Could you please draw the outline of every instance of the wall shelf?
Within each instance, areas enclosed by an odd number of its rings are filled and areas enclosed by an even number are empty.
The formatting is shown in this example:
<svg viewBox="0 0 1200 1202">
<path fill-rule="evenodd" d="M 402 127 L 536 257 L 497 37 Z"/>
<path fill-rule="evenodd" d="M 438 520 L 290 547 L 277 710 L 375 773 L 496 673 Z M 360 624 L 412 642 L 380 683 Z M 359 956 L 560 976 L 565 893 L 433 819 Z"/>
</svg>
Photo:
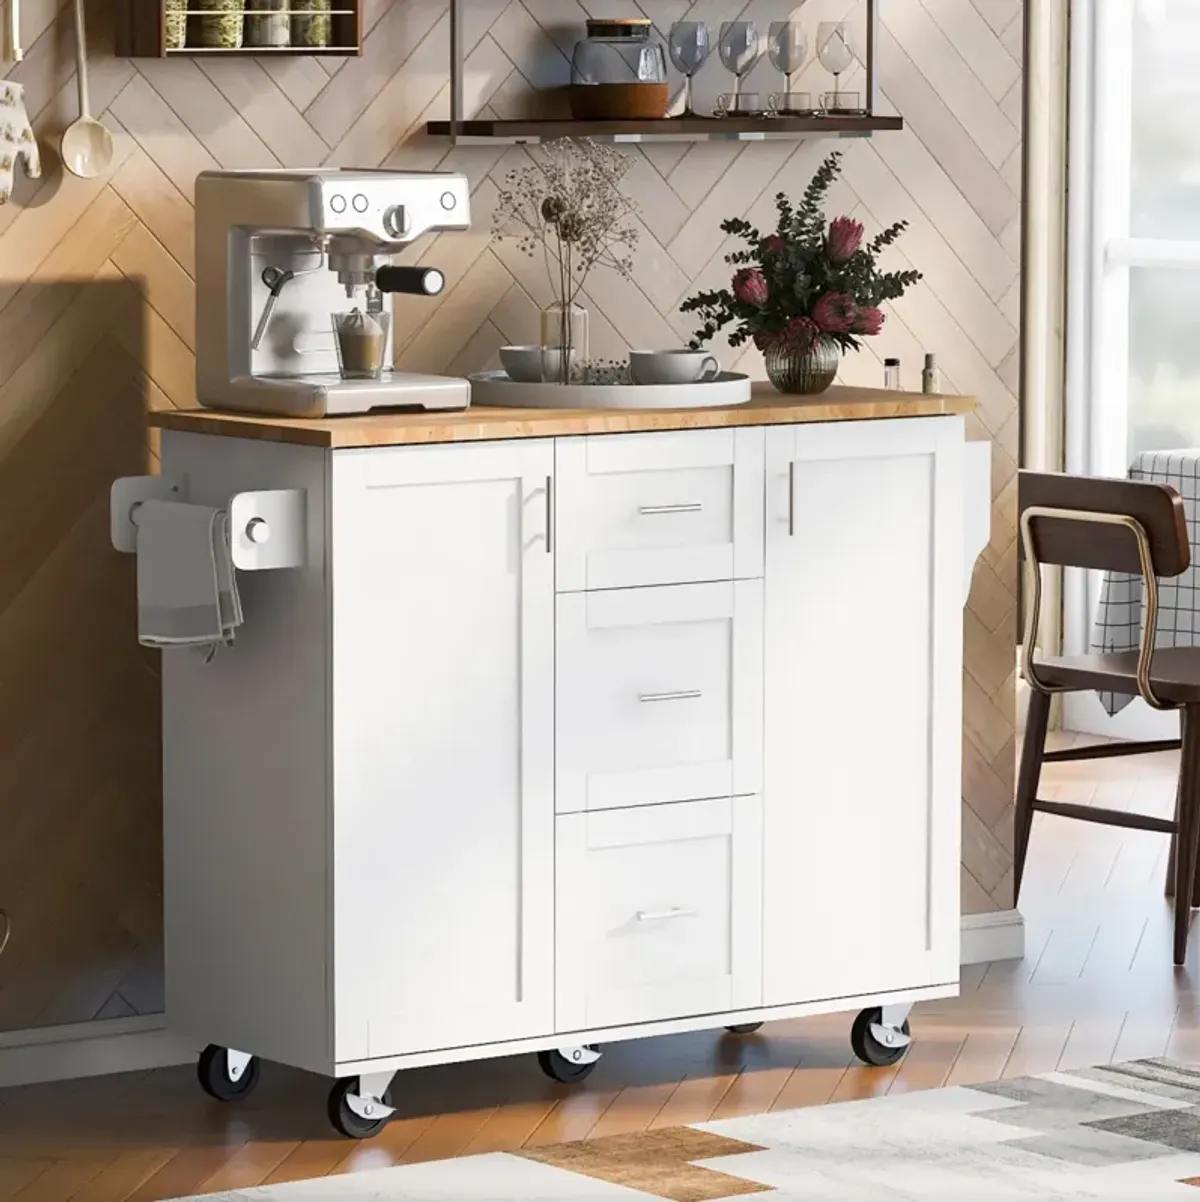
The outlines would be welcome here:
<svg viewBox="0 0 1200 1202">
<path fill-rule="evenodd" d="M 567 119 L 525 120 L 466 120 L 455 126 L 449 120 L 427 122 L 426 132 L 433 137 L 454 137 L 459 144 L 504 142 L 515 143 L 540 143 L 566 137 L 582 137 L 619 142 L 734 140 L 748 141 L 815 136 L 859 137 L 882 131 L 894 131 L 903 129 L 903 119 L 897 116 L 856 115 L 807 117 L 772 117 L 750 118 L 684 117 L 639 121 L 586 121 Z"/>
<path fill-rule="evenodd" d="M 537 143 L 565 137 L 590 137 L 598 140 L 622 142 L 735 140 L 744 141 L 791 139 L 806 137 L 868 137 L 877 132 L 901 130 L 904 124 L 901 117 L 875 115 L 880 103 L 878 56 L 880 37 L 880 0 L 866 0 L 864 53 L 861 59 L 865 74 L 864 115 L 740 118 L 693 117 L 643 121 L 579 121 L 563 119 L 493 120 L 467 119 L 465 107 L 465 63 L 467 46 L 465 11 L 468 0 L 450 0 L 450 120 L 428 121 L 425 132 L 431 137 L 448 138 L 452 144 Z"/>
<path fill-rule="evenodd" d="M 233 48 L 206 47 L 196 44 L 196 22 L 205 17 L 220 17 L 221 13 L 205 12 L 191 5 L 186 9 L 188 25 L 185 44 L 180 47 L 167 46 L 166 0 L 118 0 L 116 28 L 116 54 L 123 57 L 161 58 L 231 56 L 267 56 L 344 57 L 361 55 L 363 39 L 363 0 L 335 0 L 328 12 L 331 26 L 329 44 L 322 46 L 258 46 L 244 45 Z M 243 7 L 242 17 L 260 18 L 285 15 L 281 12 L 261 12 Z M 326 15 L 308 10 L 293 9 L 287 15 L 306 16 Z"/>
</svg>

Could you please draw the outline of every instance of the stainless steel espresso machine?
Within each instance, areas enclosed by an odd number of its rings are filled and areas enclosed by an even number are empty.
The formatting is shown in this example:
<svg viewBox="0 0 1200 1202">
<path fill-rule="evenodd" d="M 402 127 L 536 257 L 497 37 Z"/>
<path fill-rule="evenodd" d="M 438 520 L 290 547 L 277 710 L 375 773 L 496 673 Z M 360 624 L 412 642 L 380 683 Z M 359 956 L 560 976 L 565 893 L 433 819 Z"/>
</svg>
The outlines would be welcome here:
<svg viewBox="0 0 1200 1202">
<path fill-rule="evenodd" d="M 468 180 L 461 174 L 331 170 L 277 171 L 201 172 L 196 185 L 197 397 L 205 407 L 301 417 L 319 417 L 358 413 L 386 407 L 459 409 L 469 405 L 469 383 L 463 379 L 392 371 L 392 293 L 437 295 L 445 284 L 437 269 L 390 264 L 390 258 L 425 232 L 469 228 L 470 202 Z M 366 350 L 366 355 L 347 369 L 347 347 Z"/>
</svg>

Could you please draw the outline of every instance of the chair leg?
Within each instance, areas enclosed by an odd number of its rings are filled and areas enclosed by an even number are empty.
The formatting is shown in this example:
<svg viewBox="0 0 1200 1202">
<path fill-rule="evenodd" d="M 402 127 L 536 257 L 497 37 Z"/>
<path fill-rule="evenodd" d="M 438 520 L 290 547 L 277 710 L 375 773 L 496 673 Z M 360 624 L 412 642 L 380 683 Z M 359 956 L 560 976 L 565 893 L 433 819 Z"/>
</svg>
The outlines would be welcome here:
<svg viewBox="0 0 1200 1202">
<path fill-rule="evenodd" d="M 1182 714 L 1183 742 L 1178 793 L 1179 828 L 1176 840 L 1174 918 L 1174 961 L 1177 966 L 1185 964 L 1192 909 L 1191 903 L 1197 859 L 1198 821 L 1200 817 L 1200 706 L 1188 705 Z"/>
<path fill-rule="evenodd" d="M 1031 688 L 1016 790 L 1014 830 L 1014 907 L 1019 903 L 1020 893 L 1033 817 L 1033 804 L 1037 796 L 1044 753 L 1051 697 L 1047 694 Z"/>
<path fill-rule="evenodd" d="M 1164 885 L 1164 897 L 1173 898 L 1175 894 L 1175 885 L 1177 834 L 1171 834 L 1170 839 Z M 1177 789 L 1174 813 L 1174 820 L 1178 825 L 1181 814 L 1180 795 L 1177 778 Z"/>
</svg>

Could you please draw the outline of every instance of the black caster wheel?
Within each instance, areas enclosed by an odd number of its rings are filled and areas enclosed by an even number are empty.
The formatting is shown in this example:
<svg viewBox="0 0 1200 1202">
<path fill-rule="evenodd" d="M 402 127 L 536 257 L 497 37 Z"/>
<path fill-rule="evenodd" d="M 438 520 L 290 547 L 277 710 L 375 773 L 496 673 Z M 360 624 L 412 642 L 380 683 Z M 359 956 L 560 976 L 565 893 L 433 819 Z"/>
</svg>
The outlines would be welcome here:
<svg viewBox="0 0 1200 1202">
<path fill-rule="evenodd" d="M 598 1056 L 575 1060 L 555 1048 L 538 1052 L 537 1056 L 539 1065 L 544 1073 L 553 1080 L 568 1084 L 582 1081 L 592 1073 L 598 1061 Z M 590 1045 L 586 1048 L 570 1049 L 578 1054 L 590 1052 L 598 1053 L 598 1048 L 594 1045 Z"/>
<path fill-rule="evenodd" d="M 240 1071 L 232 1071 L 228 1049 L 215 1045 L 208 1045 L 200 1055 L 197 1067 L 197 1076 L 202 1089 L 212 1098 L 225 1102 L 239 1101 L 249 1096 L 258 1084 L 260 1073 L 260 1061 L 256 1056 L 240 1066 Z"/>
<path fill-rule="evenodd" d="M 852 1026 L 850 1040 L 852 1049 L 856 1057 L 867 1065 L 885 1067 L 898 1063 L 905 1055 L 911 1045 L 907 1042 L 899 1046 L 892 1047 L 880 1042 L 870 1030 L 872 1024 L 880 1024 L 882 1017 L 881 1008 L 868 1008 L 859 1013 Z M 900 1029 L 905 1036 L 910 1036 L 909 1024 L 906 1019 Z"/>
<path fill-rule="evenodd" d="M 327 1112 L 331 1123 L 338 1132 L 351 1139 L 369 1139 L 379 1134 L 387 1125 L 391 1117 L 390 1113 L 376 1117 L 361 1114 L 351 1106 L 349 1097 L 355 1094 L 360 1085 L 357 1077 L 338 1080 L 331 1090 L 328 1101 Z M 377 1108 L 377 1104 L 365 1103 L 365 1109 Z M 388 1104 L 385 1096 L 384 1105 Z"/>
<path fill-rule="evenodd" d="M 756 1033 L 763 1025 L 762 1021 L 753 1023 L 739 1024 L 729 1026 L 725 1028 L 727 1032 L 737 1035 L 746 1035 Z"/>
</svg>

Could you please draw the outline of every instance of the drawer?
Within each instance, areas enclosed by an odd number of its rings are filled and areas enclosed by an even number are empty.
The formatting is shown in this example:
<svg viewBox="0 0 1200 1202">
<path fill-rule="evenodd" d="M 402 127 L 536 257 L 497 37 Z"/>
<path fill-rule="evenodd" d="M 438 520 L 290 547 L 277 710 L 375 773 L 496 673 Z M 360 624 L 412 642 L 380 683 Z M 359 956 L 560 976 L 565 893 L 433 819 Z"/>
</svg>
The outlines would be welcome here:
<svg viewBox="0 0 1200 1202">
<path fill-rule="evenodd" d="M 757 577 L 763 573 L 764 441 L 762 428 L 748 428 L 565 438 L 556 440 L 556 587 L 560 592 Z"/>
<path fill-rule="evenodd" d="M 562 1032 L 728 1011 L 761 1005 L 761 880 L 762 830 L 760 798 L 753 796 L 558 817 L 556 821 L 556 1030 Z"/>
<path fill-rule="evenodd" d="M 763 593 L 760 579 L 707 584 L 683 585 L 560 595 L 556 598 L 556 808 L 560 814 L 759 792 L 761 776 L 763 669 Z"/>
</svg>

